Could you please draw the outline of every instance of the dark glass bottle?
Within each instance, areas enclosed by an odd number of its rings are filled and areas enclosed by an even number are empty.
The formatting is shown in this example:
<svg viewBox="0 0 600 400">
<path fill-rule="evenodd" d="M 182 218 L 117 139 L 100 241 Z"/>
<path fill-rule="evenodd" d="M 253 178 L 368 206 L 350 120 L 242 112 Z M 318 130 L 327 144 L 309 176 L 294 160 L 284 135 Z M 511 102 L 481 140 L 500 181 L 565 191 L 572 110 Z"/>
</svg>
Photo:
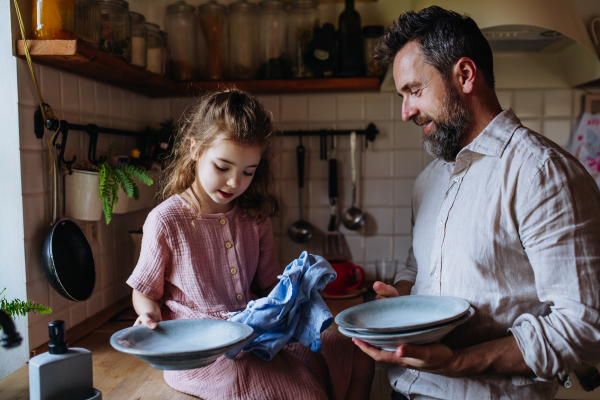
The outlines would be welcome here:
<svg viewBox="0 0 600 400">
<path fill-rule="evenodd" d="M 360 14 L 355 9 L 354 4 L 354 0 L 346 0 L 346 6 L 344 11 L 340 14 L 338 26 L 339 31 L 340 67 L 340 75 L 349 77 L 362 75 L 363 65 L 363 49 Z"/>
</svg>

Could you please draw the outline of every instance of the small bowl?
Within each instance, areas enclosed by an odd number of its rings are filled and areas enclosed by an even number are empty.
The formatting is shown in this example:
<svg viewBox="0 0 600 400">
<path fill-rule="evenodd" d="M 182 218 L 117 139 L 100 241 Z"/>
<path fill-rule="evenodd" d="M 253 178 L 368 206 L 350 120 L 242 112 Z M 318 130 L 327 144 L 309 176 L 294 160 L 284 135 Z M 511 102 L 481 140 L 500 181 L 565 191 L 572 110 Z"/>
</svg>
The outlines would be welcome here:
<svg viewBox="0 0 600 400">
<path fill-rule="evenodd" d="M 158 326 L 153 330 L 143 325 L 127 328 L 117 332 L 111 336 L 110 343 L 116 350 L 132 355 L 148 363 L 154 368 L 164 370 L 186 370 L 204 367 L 211 364 L 233 347 L 249 338 L 254 332 L 252 328 L 247 325 L 230 321 L 202 319 L 189 319 L 158 322 Z"/>
<path fill-rule="evenodd" d="M 408 344 L 419 345 L 431 343 L 438 341 L 449 333 L 456 327 L 472 318 L 475 312 L 472 306 L 467 313 L 461 317 L 453 321 L 441 325 L 420 330 L 398 333 L 372 333 L 358 332 L 346 329 L 342 327 L 337 327 L 340 333 L 348 337 L 359 339 L 377 348 L 387 351 L 396 351 L 397 347 L 403 344 Z"/>
</svg>

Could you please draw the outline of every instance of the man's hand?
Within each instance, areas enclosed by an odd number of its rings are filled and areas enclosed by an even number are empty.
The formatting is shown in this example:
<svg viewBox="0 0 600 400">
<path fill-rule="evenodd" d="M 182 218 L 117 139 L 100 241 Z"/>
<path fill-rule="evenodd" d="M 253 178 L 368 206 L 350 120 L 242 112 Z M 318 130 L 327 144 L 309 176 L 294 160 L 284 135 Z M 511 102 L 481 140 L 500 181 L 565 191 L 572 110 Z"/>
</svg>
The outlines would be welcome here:
<svg viewBox="0 0 600 400">
<path fill-rule="evenodd" d="M 387 285 L 382 282 L 378 281 L 373 284 L 373 290 L 377 293 L 376 300 L 385 298 L 401 296 L 409 295 L 412 288 L 413 284 L 412 282 L 404 281 L 398 281 L 395 286 Z"/>
<path fill-rule="evenodd" d="M 442 344 L 434 344 L 422 346 L 417 346 L 405 344 L 398 347 L 395 352 L 380 350 L 358 339 L 352 339 L 355 344 L 364 352 L 375 360 L 398 365 L 403 367 L 451 377 L 461 376 L 456 369 L 457 352 Z"/>
</svg>

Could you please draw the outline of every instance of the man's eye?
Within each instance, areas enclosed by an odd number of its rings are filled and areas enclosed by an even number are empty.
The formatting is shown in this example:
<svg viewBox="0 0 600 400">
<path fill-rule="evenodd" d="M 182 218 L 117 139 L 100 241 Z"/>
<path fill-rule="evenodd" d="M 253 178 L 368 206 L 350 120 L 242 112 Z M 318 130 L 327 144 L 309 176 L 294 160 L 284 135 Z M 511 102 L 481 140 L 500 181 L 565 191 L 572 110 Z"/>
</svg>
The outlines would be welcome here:
<svg viewBox="0 0 600 400">
<path fill-rule="evenodd" d="M 220 168 L 218 165 L 214 164 L 216 169 L 220 171 L 226 171 L 229 169 L 225 168 Z"/>
<path fill-rule="evenodd" d="M 413 92 L 411 92 L 411 95 L 416 96 L 418 96 L 420 94 L 421 90 L 422 89 L 419 89 Z"/>
</svg>

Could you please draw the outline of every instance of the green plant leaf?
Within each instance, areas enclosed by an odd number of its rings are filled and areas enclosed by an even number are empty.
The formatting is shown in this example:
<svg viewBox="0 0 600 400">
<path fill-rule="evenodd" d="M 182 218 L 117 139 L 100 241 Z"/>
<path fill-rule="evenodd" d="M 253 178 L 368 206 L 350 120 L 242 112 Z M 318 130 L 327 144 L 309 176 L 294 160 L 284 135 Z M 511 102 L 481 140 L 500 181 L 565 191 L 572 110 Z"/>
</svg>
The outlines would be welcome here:
<svg viewBox="0 0 600 400">
<path fill-rule="evenodd" d="M 122 169 L 117 167 L 113 170 L 114 174 L 118 181 L 118 182 L 123 189 L 127 197 L 132 197 L 134 191 L 133 189 L 134 183 L 131 177 L 127 172 Z"/>
<path fill-rule="evenodd" d="M 26 301 L 15 299 L 9 302 L 5 297 L 4 293 L 6 289 L 5 287 L 0 293 L 1 296 L 0 301 L 0 309 L 6 312 L 13 319 L 19 316 L 25 316 L 27 312 L 32 312 L 35 314 L 48 314 L 52 312 L 51 308 L 42 304 L 36 303 L 32 300 Z"/>
</svg>

